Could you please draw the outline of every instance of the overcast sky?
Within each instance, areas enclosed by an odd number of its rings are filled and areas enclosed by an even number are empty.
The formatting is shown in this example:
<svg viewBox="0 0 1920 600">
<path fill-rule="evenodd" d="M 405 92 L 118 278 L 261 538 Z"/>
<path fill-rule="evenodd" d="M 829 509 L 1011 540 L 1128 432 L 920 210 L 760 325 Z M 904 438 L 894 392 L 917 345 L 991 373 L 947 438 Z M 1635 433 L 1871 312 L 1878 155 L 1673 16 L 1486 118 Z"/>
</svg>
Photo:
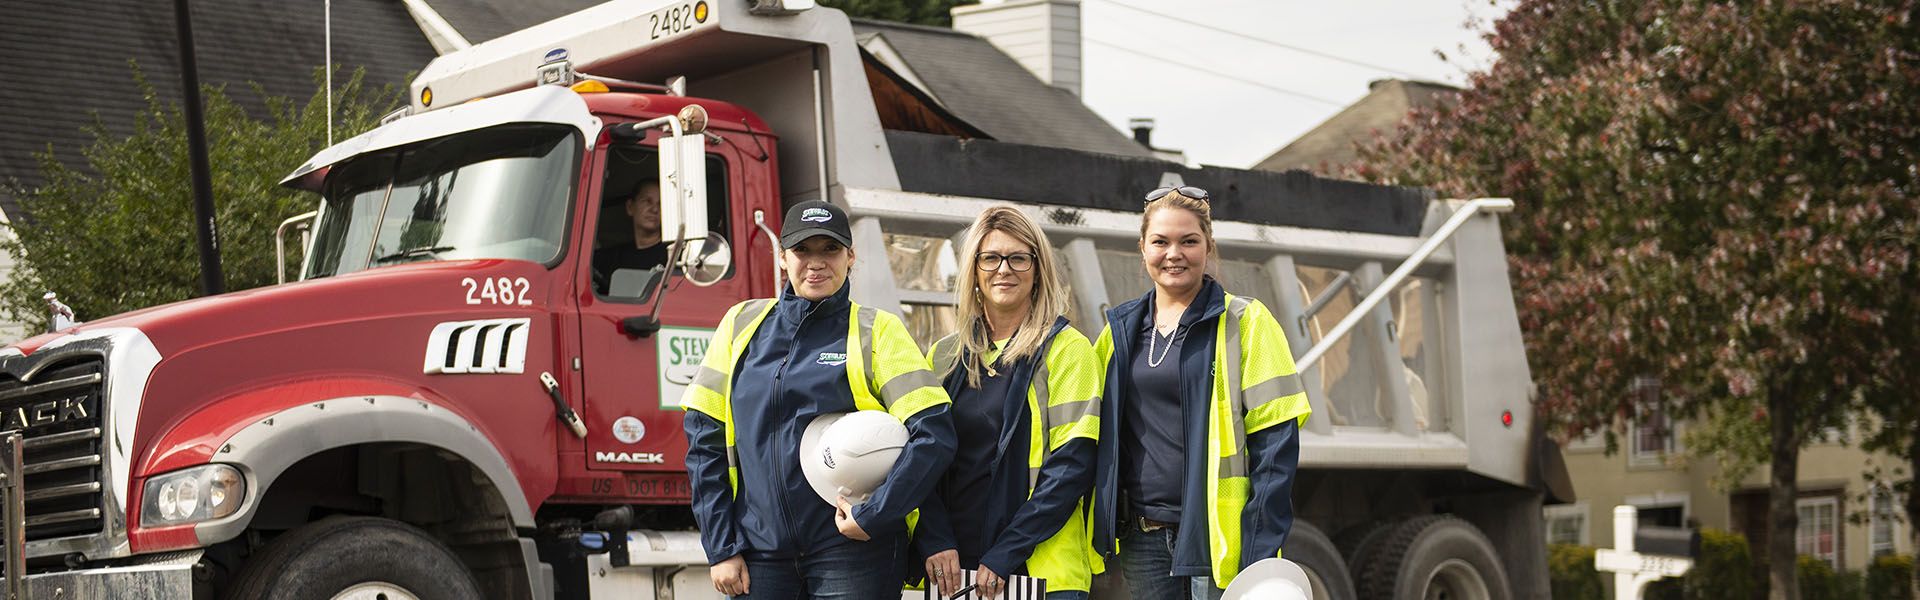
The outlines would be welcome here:
<svg viewBox="0 0 1920 600">
<path fill-rule="evenodd" d="M 1123 131 L 1131 117 L 1150 117 L 1156 120 L 1155 146 L 1184 150 L 1190 162 L 1245 168 L 1257 162 L 1365 95 L 1369 81 L 1384 78 L 1413 78 L 1464 85 L 1467 72 L 1483 68 L 1493 58 L 1480 34 L 1514 2 L 1505 0 L 1350 0 L 1330 3 L 1295 0 L 1082 0 L 1085 103 Z M 1346 62 L 1217 32 L 1221 29 L 1352 61 Z M 1198 26 L 1138 9 L 1160 13 L 1204 25 Z M 1206 73 L 1193 67 L 1233 77 Z"/>
</svg>

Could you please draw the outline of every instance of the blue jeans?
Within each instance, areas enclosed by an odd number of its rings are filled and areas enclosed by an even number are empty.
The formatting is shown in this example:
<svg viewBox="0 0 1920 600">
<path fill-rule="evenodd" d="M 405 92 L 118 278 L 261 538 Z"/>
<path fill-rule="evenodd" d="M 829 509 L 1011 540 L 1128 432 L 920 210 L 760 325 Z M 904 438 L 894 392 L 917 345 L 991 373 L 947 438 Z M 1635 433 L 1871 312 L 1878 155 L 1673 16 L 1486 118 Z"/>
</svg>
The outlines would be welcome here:
<svg viewBox="0 0 1920 600">
<path fill-rule="evenodd" d="M 1177 535 L 1177 527 L 1167 527 L 1141 532 L 1138 527 L 1122 525 L 1127 528 L 1120 541 L 1120 556 L 1131 597 L 1136 600 L 1220 600 L 1223 590 L 1213 586 L 1211 576 L 1171 576 L 1173 550 Z"/>
<path fill-rule="evenodd" d="M 900 597 L 905 575 L 905 535 L 893 535 L 866 542 L 849 541 L 817 552 L 794 558 L 773 560 L 746 560 L 749 594 L 731 597 L 737 600 L 851 600 L 896 599 Z"/>
</svg>

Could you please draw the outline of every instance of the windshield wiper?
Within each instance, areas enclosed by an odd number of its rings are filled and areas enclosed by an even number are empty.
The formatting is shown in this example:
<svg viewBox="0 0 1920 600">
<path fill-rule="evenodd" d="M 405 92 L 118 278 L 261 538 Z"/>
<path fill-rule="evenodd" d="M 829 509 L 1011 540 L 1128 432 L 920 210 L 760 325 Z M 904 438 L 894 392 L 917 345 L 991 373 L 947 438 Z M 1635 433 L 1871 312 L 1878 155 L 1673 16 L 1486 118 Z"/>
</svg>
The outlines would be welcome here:
<svg viewBox="0 0 1920 600">
<path fill-rule="evenodd" d="M 434 246 L 432 247 L 418 247 L 398 252 L 377 258 L 373 263 L 378 264 L 384 264 L 396 260 L 425 256 L 438 260 L 438 253 L 456 250 L 451 246 Z"/>
</svg>

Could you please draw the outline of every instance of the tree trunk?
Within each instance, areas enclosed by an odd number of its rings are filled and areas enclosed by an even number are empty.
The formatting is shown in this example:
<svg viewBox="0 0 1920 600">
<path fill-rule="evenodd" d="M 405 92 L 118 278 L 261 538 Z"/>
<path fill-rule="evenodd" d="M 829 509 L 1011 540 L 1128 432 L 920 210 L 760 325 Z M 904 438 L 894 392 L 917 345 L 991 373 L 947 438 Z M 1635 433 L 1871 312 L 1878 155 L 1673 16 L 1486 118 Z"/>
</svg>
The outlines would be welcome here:
<svg viewBox="0 0 1920 600">
<path fill-rule="evenodd" d="M 1769 394 L 1769 411 L 1771 432 L 1770 449 L 1769 532 L 1766 553 L 1770 585 L 1769 600 L 1799 600 L 1800 596 L 1796 578 L 1797 470 L 1801 425 L 1798 421 L 1797 406 L 1799 396 L 1777 388 Z"/>
</svg>

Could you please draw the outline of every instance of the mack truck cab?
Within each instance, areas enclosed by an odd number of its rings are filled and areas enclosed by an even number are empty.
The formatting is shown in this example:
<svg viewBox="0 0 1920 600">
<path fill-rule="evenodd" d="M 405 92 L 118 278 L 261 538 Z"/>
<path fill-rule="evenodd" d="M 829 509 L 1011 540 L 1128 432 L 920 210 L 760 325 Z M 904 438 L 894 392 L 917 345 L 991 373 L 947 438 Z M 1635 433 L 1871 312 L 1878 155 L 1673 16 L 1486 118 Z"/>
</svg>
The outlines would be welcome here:
<svg viewBox="0 0 1920 600">
<path fill-rule="evenodd" d="M 1544 598 L 1547 589 L 1539 508 L 1554 480 L 1528 405 L 1528 380 L 1495 217 L 1502 200 L 1438 201 L 1416 190 L 956 140 L 895 128 L 868 84 L 876 70 L 843 14 L 804 1 L 616 0 L 435 59 L 409 87 L 410 104 L 372 130 L 320 151 L 282 182 L 316 194 L 316 211 L 287 221 L 305 232 L 289 282 L 97 319 L 0 348 L 0 519 L 5 598 L 715 598 L 691 515 L 679 402 L 724 311 L 739 301 L 778 293 L 777 228 L 784 206 L 821 197 L 848 207 L 862 257 L 849 281 L 862 304 L 898 308 L 926 344 L 951 320 L 951 249 L 971 218 L 989 204 L 1015 202 L 1062 243 L 1077 327 L 1097 335 L 1103 310 L 1145 290 L 1136 252 L 1137 202 L 1023 196 L 1052 178 L 1097 177 L 1122 190 L 1187 177 L 1272 203 L 1218 207 L 1223 281 L 1275 308 L 1303 365 L 1316 415 L 1304 433 L 1298 524 L 1285 552 L 1313 575 L 1316 597 Z M 595 260 L 596 254 L 636 244 L 629 201 L 650 181 L 658 188 L 663 260 L 638 265 Z M 1095 597 L 1125 597 L 1108 575 Z M 1036 161 L 1062 167 L 1036 175 Z"/>
</svg>

